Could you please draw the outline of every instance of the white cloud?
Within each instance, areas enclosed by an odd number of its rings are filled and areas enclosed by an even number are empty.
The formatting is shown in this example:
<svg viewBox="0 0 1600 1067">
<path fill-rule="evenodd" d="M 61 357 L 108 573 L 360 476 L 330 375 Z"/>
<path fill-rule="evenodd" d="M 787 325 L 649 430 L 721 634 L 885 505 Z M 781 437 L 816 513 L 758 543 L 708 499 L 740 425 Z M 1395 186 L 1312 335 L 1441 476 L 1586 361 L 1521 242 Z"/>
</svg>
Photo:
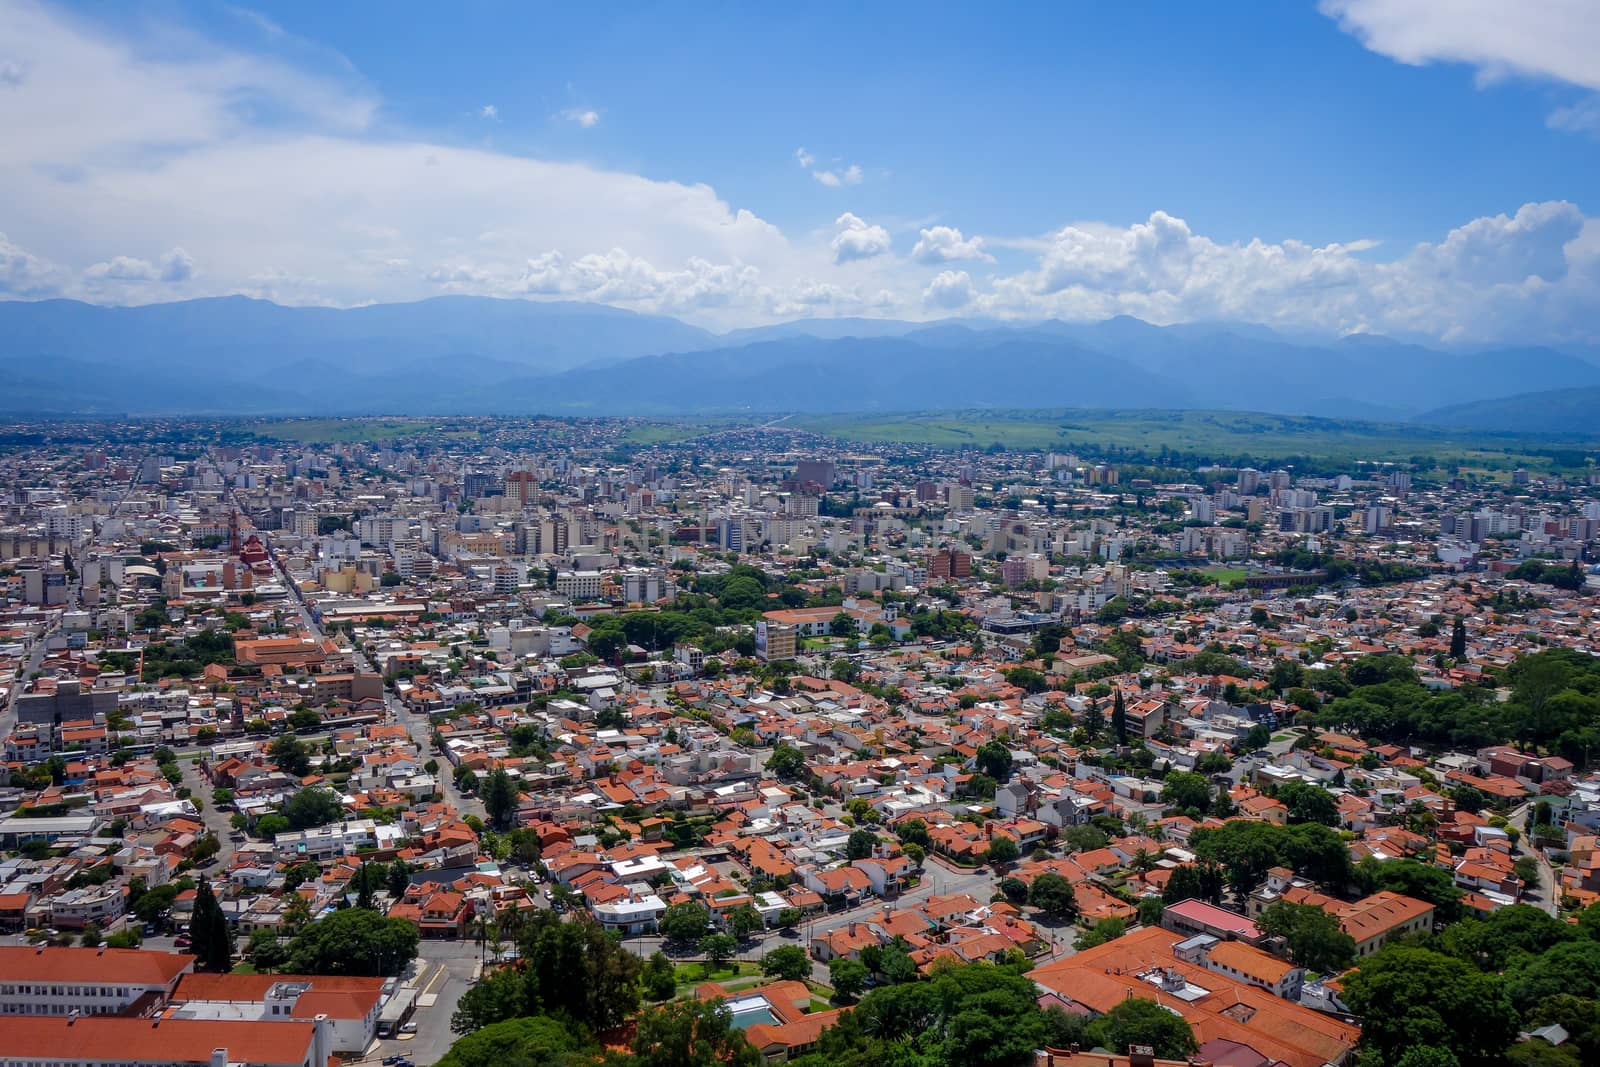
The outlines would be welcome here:
<svg viewBox="0 0 1600 1067">
<path fill-rule="evenodd" d="M 479 111 L 479 116 L 486 120 L 496 120 L 499 116 L 497 107 L 493 104 L 484 104 Z"/>
<path fill-rule="evenodd" d="M 920 230 L 919 238 L 910 255 L 917 263 L 934 264 L 962 260 L 979 260 L 993 262 L 993 257 L 984 251 L 983 237 L 975 236 L 967 240 L 959 229 L 945 226 L 936 226 Z"/>
<path fill-rule="evenodd" d="M 596 110 L 584 108 L 569 108 L 561 111 L 561 117 L 578 125 L 583 128 L 588 129 L 597 126 L 601 120 L 601 114 Z"/>
<path fill-rule="evenodd" d="M 929 305 L 949 309 L 956 309 L 967 306 L 974 298 L 974 289 L 969 275 L 964 271 L 956 271 L 946 270 L 937 275 L 929 284 L 923 294 L 923 302 Z"/>
<path fill-rule="evenodd" d="M 835 219 L 835 225 L 841 228 L 831 242 L 833 262 L 837 264 L 874 258 L 890 251 L 891 239 L 886 229 L 877 225 L 870 225 L 852 213 L 846 212 Z"/>
<path fill-rule="evenodd" d="M 55 267 L 8 240 L 4 233 L 0 233 L 0 296 L 11 297 L 24 297 L 50 295 L 56 291 L 58 271 Z"/>
<path fill-rule="evenodd" d="M 292 303 L 350 305 L 456 292 L 539 299 L 593 300 L 729 327 L 800 315 L 882 314 L 921 319 L 950 311 L 997 316 L 1087 319 L 1127 313 L 1159 322 L 1230 318 L 1338 332 L 1363 329 L 1439 337 L 1600 342 L 1600 221 L 1563 202 L 1538 203 L 1464 223 L 1426 244 L 1376 253 L 1374 242 L 1218 241 L 1160 210 L 1131 226 L 1081 221 L 1044 233 L 974 236 L 926 221 L 896 224 L 919 235 L 910 257 L 895 256 L 889 228 L 843 212 L 832 225 L 786 233 L 754 213 L 726 202 L 709 185 L 662 181 L 589 164 L 556 162 L 402 136 L 370 126 L 377 99 L 338 62 L 325 75 L 265 56 L 185 43 L 185 37 L 115 38 L 90 23 L 20 0 L 0 0 L 0 90 L 0 268 L 0 296 L 64 295 L 126 303 L 240 292 Z M 1001 248 L 1018 267 L 978 280 L 945 264 L 987 262 Z M 816 156 L 801 148 L 795 163 L 816 174 Z M 847 185 L 852 168 L 837 163 L 824 171 Z"/>
<path fill-rule="evenodd" d="M 1480 86 L 1516 76 L 1600 90 L 1600 11 L 1594 0 L 1321 0 L 1320 9 L 1370 50 L 1405 64 L 1421 66 L 1433 62 L 1456 62 L 1474 67 Z M 1552 128 L 1600 134 L 1600 106 L 1591 98 L 1552 111 L 1546 122 Z"/>
<path fill-rule="evenodd" d="M 1552 128 L 1569 131 L 1600 135 L 1600 94 L 1587 96 L 1573 105 L 1555 109 L 1547 118 L 1547 124 Z"/>
<path fill-rule="evenodd" d="M 1329 0 L 1322 0 L 1320 9 L 1371 50 L 1406 64 L 1419 65 L 1437 61 L 1465 63 L 1476 67 L 1483 79 L 1492 80 L 1512 74 L 1554 80 L 1600 91 L 1600 21 L 1593 0 Z"/>
<path fill-rule="evenodd" d="M 800 167 L 810 173 L 812 177 L 822 185 L 832 188 L 859 185 L 864 179 L 864 172 L 858 164 L 850 164 L 838 169 L 824 169 L 816 167 L 816 158 L 804 148 L 800 147 L 795 151 L 794 156 Z"/>
</svg>

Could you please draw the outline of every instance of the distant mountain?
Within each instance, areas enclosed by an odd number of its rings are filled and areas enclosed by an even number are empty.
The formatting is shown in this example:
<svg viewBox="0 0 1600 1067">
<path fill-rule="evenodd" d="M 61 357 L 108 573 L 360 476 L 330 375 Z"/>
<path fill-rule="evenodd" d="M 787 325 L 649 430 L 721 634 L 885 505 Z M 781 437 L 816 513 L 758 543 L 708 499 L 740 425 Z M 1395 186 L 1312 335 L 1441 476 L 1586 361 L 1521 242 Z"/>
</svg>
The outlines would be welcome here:
<svg viewBox="0 0 1600 1067">
<path fill-rule="evenodd" d="M 1600 386 L 1535 392 L 1445 407 L 1418 416 L 1415 421 L 1425 424 L 1481 431 L 1524 433 L 1569 434 L 1600 438 Z"/>
<path fill-rule="evenodd" d="M 956 408 L 1155 407 L 1222 409 L 1366 419 L 1397 419 L 1506 396 L 1531 384 L 1578 389 L 1600 387 L 1600 367 L 1587 350 L 1501 347 L 1448 352 L 1374 334 L 1327 341 L 1253 325 L 1207 322 L 1161 327 L 1127 316 L 1091 323 L 949 319 L 929 323 L 871 319 L 804 320 L 717 335 L 676 320 L 592 304 L 458 297 L 346 309 L 287 307 L 238 296 L 129 308 L 108 308 L 70 301 L 0 303 L 0 411 L 134 413 L 454 414 L 458 413 L 651 414 L 796 411 L 883 412 Z"/>
</svg>

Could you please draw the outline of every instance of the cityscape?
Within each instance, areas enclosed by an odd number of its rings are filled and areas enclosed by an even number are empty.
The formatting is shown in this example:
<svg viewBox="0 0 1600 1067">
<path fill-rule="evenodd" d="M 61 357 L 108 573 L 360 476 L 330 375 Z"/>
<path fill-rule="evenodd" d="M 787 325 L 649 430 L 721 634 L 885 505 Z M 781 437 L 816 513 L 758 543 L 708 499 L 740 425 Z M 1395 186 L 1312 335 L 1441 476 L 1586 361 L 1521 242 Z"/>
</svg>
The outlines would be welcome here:
<svg viewBox="0 0 1600 1067">
<path fill-rule="evenodd" d="M 1251 5 L 336 5 L 0 0 L 0 1053 L 0 1067 L 1573 1067 L 1600 1062 L 1600 220 L 1600 17 L 1584 1 L 1313 0 Z"/>
</svg>

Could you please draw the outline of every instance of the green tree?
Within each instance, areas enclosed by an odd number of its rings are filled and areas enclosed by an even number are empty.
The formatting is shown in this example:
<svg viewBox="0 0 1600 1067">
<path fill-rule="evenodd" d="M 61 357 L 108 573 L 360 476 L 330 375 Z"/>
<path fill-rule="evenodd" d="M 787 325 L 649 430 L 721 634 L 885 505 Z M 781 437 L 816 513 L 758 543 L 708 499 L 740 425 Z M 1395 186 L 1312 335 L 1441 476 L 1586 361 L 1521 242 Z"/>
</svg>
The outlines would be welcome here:
<svg viewBox="0 0 1600 1067">
<path fill-rule="evenodd" d="M 1189 1025 L 1182 1017 L 1152 1001 L 1135 996 L 1121 1002 L 1091 1023 L 1087 1031 L 1092 1041 L 1124 1056 L 1132 1045 L 1150 1046 L 1157 1058 L 1184 1059 L 1199 1047 Z"/>
<path fill-rule="evenodd" d="M 189 931 L 191 946 L 189 951 L 195 955 L 197 969 L 224 974 L 232 968 L 233 939 L 224 914 L 208 881 L 203 879 L 197 884 Z"/>
<path fill-rule="evenodd" d="M 1544 999 L 1563 993 L 1600 1000 L 1600 943 L 1586 939 L 1557 944 L 1538 955 L 1518 955 L 1505 972 L 1505 986 L 1512 1002 L 1519 1010 L 1527 1011 Z"/>
<path fill-rule="evenodd" d="M 1121 690 L 1117 689 L 1114 694 L 1111 728 L 1114 740 L 1118 746 L 1127 745 L 1128 733 L 1126 710 Z"/>
<path fill-rule="evenodd" d="M 385 886 L 391 898 L 397 901 L 403 897 L 410 883 L 410 869 L 403 859 L 397 858 L 387 868 L 385 874 Z"/>
<path fill-rule="evenodd" d="M 975 765 L 978 771 L 993 778 L 1000 784 L 1008 780 L 1012 771 L 1013 757 L 1008 748 L 999 741 L 991 740 L 978 747 L 975 758 Z"/>
<path fill-rule="evenodd" d="M 994 866 L 1000 866 L 1014 862 L 1020 857 L 1020 850 L 1015 840 L 1008 836 L 1002 835 L 996 835 L 991 841 L 985 853 L 986 862 Z"/>
<path fill-rule="evenodd" d="M 803 776 L 807 769 L 804 755 L 799 749 L 788 745 L 780 744 L 775 746 L 765 765 L 777 777 L 782 780 L 794 780 Z"/>
<path fill-rule="evenodd" d="M 1356 945 L 1354 939 L 1344 931 L 1336 917 L 1317 906 L 1291 903 L 1279 900 L 1264 909 L 1256 923 L 1267 934 L 1284 938 L 1295 963 L 1312 971 L 1328 974 L 1342 972 L 1354 960 Z"/>
<path fill-rule="evenodd" d="M 714 933 L 701 938 L 699 942 L 699 950 L 706 958 L 707 971 L 713 971 L 734 957 L 739 945 L 733 936 L 721 933 Z"/>
<path fill-rule="evenodd" d="M 795 945 L 784 945 L 770 951 L 762 961 L 762 971 L 764 975 L 797 982 L 806 978 L 811 974 L 811 964 L 805 949 Z"/>
<path fill-rule="evenodd" d="M 289 945 L 287 970 L 293 973 L 339 976 L 397 976 L 418 953 L 418 930 L 409 920 L 386 918 L 371 910 L 351 908 L 335 911 L 303 928 Z"/>
<path fill-rule="evenodd" d="M 1499 909 L 1480 919 L 1468 919 L 1450 925 L 1439 937 L 1440 948 L 1487 971 L 1502 972 L 1518 957 L 1525 954 L 1538 956 L 1559 944 L 1573 939 L 1578 935 L 1574 927 L 1533 906 L 1520 904 Z"/>
<path fill-rule="evenodd" d="M 644 963 L 641 975 L 642 984 L 645 994 L 649 999 L 658 1001 L 670 999 L 676 994 L 676 979 L 674 966 L 669 958 L 662 952 L 657 950 Z"/>
<path fill-rule="evenodd" d="M 1425 949 L 1391 945 L 1369 957 L 1344 979 L 1344 1000 L 1363 1021 L 1361 1046 L 1381 1063 L 1397 1063 L 1408 1049 L 1430 1045 L 1450 1050 L 1464 1066 L 1495 1064 L 1517 1035 L 1518 1020 L 1498 976 L 1483 974 L 1463 961 Z"/>
<path fill-rule="evenodd" d="M 708 910 L 700 903 L 689 901 L 668 907 L 656 925 L 660 934 L 669 941 L 684 945 L 696 943 L 706 935 L 711 924 Z"/>
<path fill-rule="evenodd" d="M 869 974 L 865 965 L 858 961 L 840 957 L 829 961 L 828 966 L 830 981 L 838 998 L 849 999 L 856 997 L 865 987 Z"/>
<path fill-rule="evenodd" d="M 743 940 L 763 929 L 765 923 L 759 912 L 752 905 L 746 904 L 732 910 L 727 914 L 726 923 L 729 931 L 736 939 Z"/>
<path fill-rule="evenodd" d="M 333 790 L 319 785 L 298 790 L 285 805 L 283 813 L 292 829 L 301 830 L 324 825 L 340 820 L 344 815 L 344 809 L 339 797 Z"/>
<path fill-rule="evenodd" d="M 288 732 L 278 736 L 268 745 L 267 752 L 268 759 L 283 772 L 297 778 L 303 777 L 310 773 L 311 765 L 311 750 L 304 742 L 300 741 L 294 733 Z"/>
<path fill-rule="evenodd" d="M 1452 659 L 1459 660 L 1465 658 L 1467 634 L 1464 620 L 1461 616 L 1457 616 L 1454 622 L 1450 644 L 1449 654 Z"/>
<path fill-rule="evenodd" d="M 502 768 L 496 767 L 485 780 L 482 790 L 482 798 L 485 809 L 496 829 L 504 829 L 510 825 L 516 814 L 519 803 L 519 790 L 507 772 Z"/>
<path fill-rule="evenodd" d="M 1054 922 L 1075 921 L 1079 912 L 1073 887 L 1065 877 L 1050 871 L 1036 876 L 1028 889 L 1028 902 Z"/>
<path fill-rule="evenodd" d="M 557 1018 L 541 1015 L 528 1017 L 508 1017 L 458 1038 L 444 1057 L 438 1061 L 437 1067 L 577 1067 L 595 1062 L 600 1050 L 586 1039 L 577 1035 Z M 485 978 L 474 990 L 483 988 L 493 978 Z"/>
<path fill-rule="evenodd" d="M 1209 808 L 1211 802 L 1210 783 L 1204 775 L 1191 772 L 1176 771 L 1169 774 L 1163 784 L 1161 799 L 1169 808 L 1179 812 L 1196 812 L 1203 815 Z"/>
<path fill-rule="evenodd" d="M 762 1062 L 760 1054 L 747 1041 L 742 1031 L 732 1027 L 732 1014 L 721 999 L 706 1001 L 686 999 L 646 1010 L 636 1021 L 635 1035 L 631 1044 L 632 1063 L 640 1067 L 702 1067 L 713 1064 L 729 1067 L 757 1067 Z"/>
<path fill-rule="evenodd" d="M 1277 788 L 1276 798 L 1288 808 L 1288 818 L 1291 823 L 1319 823 L 1326 826 L 1338 826 L 1339 820 L 1336 800 L 1328 790 L 1309 783 L 1295 781 L 1283 784 Z"/>
<path fill-rule="evenodd" d="M 846 843 L 846 857 L 852 861 L 865 859 L 872 855 L 874 848 L 880 843 L 878 835 L 867 829 L 856 829 L 851 832 Z"/>
<path fill-rule="evenodd" d="M 275 931 L 267 929 L 253 931 L 248 941 L 244 956 L 258 972 L 269 973 L 281 967 L 288 958 L 287 948 L 282 944 Z"/>
<path fill-rule="evenodd" d="M 1075 950 L 1084 951 L 1120 937 L 1126 933 L 1126 920 L 1120 917 L 1111 917 L 1099 920 L 1087 929 L 1080 932 L 1074 940 Z"/>
</svg>

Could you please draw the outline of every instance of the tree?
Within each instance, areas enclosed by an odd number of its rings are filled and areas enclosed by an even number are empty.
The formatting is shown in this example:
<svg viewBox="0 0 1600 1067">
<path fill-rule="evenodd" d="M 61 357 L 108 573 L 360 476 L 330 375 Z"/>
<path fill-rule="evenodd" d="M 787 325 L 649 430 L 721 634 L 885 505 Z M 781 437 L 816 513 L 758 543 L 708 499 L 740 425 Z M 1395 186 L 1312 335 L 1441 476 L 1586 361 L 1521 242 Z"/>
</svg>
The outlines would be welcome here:
<svg viewBox="0 0 1600 1067">
<path fill-rule="evenodd" d="M 1111 729 L 1116 744 L 1120 746 L 1126 745 L 1128 738 L 1128 732 L 1125 706 L 1121 690 L 1117 689 L 1114 694 L 1113 709 L 1111 719 Z"/>
<path fill-rule="evenodd" d="M 1014 876 L 1007 876 L 999 880 L 997 888 L 1001 895 L 1009 902 L 1019 905 L 1026 903 L 1029 896 L 1029 885 L 1022 880 Z"/>
<path fill-rule="evenodd" d="M 706 965 L 708 972 L 716 970 L 735 955 L 739 945 L 733 936 L 721 933 L 714 933 L 701 938 L 699 942 L 699 949 L 706 958 Z"/>
<path fill-rule="evenodd" d="M 658 950 L 649 957 L 643 965 L 641 977 L 645 994 L 649 999 L 658 1001 L 670 999 L 675 995 L 677 986 L 675 970 L 669 958 L 662 952 Z"/>
<path fill-rule="evenodd" d="M 385 878 L 387 891 L 392 899 L 398 901 L 403 897 L 410 883 L 410 869 L 403 859 L 396 858 L 387 868 Z"/>
<path fill-rule="evenodd" d="M 1222 869 L 1214 863 L 1201 863 L 1173 868 L 1162 894 L 1163 902 L 1169 904 L 1188 899 L 1197 899 L 1214 905 L 1220 903 L 1225 883 L 1225 875 Z"/>
<path fill-rule="evenodd" d="M 858 632 L 858 628 L 855 618 L 846 612 L 840 611 L 831 618 L 829 625 L 829 631 L 831 636 L 839 638 L 846 638 L 856 636 Z"/>
<path fill-rule="evenodd" d="M 1099 920 L 1087 929 L 1080 932 L 1075 939 L 1074 946 L 1078 951 L 1083 951 L 1116 939 L 1124 935 L 1126 931 L 1126 920 L 1120 917 L 1112 917 Z"/>
<path fill-rule="evenodd" d="M 1017 860 L 1020 854 L 1020 850 L 1015 840 L 1008 836 L 1002 835 L 997 835 L 992 840 L 985 854 L 986 861 L 991 865 L 998 866 L 1011 863 Z"/>
<path fill-rule="evenodd" d="M 1355 873 L 1366 892 L 1388 891 L 1426 901 L 1436 906 L 1436 921 L 1443 923 L 1453 922 L 1460 914 L 1462 893 L 1449 872 L 1409 859 L 1400 859 L 1381 862 L 1370 857 L 1364 860 Z"/>
<path fill-rule="evenodd" d="M 990 740 L 979 746 L 975 758 L 975 765 L 978 771 L 993 778 L 1000 784 L 1008 780 L 1012 771 L 1013 761 L 1012 754 L 1006 746 L 997 740 Z"/>
<path fill-rule="evenodd" d="M 1189 1024 L 1180 1016 L 1153 1001 L 1135 996 L 1119 1003 L 1090 1024 L 1088 1031 L 1091 1041 L 1104 1046 L 1120 1054 L 1127 1054 L 1131 1045 L 1150 1046 L 1158 1059 L 1184 1059 L 1199 1048 Z"/>
<path fill-rule="evenodd" d="M 762 963 L 762 974 L 791 981 L 799 981 L 809 976 L 811 972 L 811 964 L 805 949 L 795 945 L 783 945 L 768 953 Z"/>
<path fill-rule="evenodd" d="M 301 830 L 328 824 L 341 819 L 344 814 L 343 805 L 338 795 L 331 789 L 319 785 L 298 790 L 285 805 L 283 813 L 292 829 Z"/>
<path fill-rule="evenodd" d="M 281 967 L 288 957 L 288 952 L 277 936 L 276 932 L 268 929 L 261 929 L 253 932 L 249 938 L 245 952 L 245 957 L 258 972 L 268 973 Z"/>
<path fill-rule="evenodd" d="M 1210 783 L 1204 775 L 1191 772 L 1176 771 L 1168 774 L 1162 788 L 1161 799 L 1169 808 L 1179 812 L 1196 812 L 1202 815 L 1209 809 L 1211 801 Z"/>
<path fill-rule="evenodd" d="M 482 798 L 485 809 L 495 827 L 502 830 L 510 825 L 516 813 L 519 802 L 519 790 L 507 772 L 502 768 L 496 767 L 485 780 L 482 791 Z"/>
<path fill-rule="evenodd" d="M 1558 944 L 1537 955 L 1519 955 L 1505 972 L 1505 986 L 1513 1005 L 1525 1011 L 1546 998 L 1564 993 L 1593 999 L 1600 998 L 1600 942 L 1585 939 Z"/>
<path fill-rule="evenodd" d="M 592 1063 L 599 1050 L 577 1035 L 560 1020 L 550 1016 L 538 1015 L 527 1017 L 510 1016 L 459 1037 L 435 1067 L 575 1067 L 586 1062 Z M 488 976 L 470 991 L 469 995 L 500 979 L 498 974 Z"/>
<path fill-rule="evenodd" d="M 771 770 L 780 780 L 793 780 L 805 775 L 806 763 L 804 755 L 798 748 L 780 743 L 773 750 L 765 765 L 766 769 Z"/>
<path fill-rule="evenodd" d="M 351 908 L 335 911 L 303 928 L 289 946 L 287 971 L 301 974 L 343 976 L 397 976 L 418 953 L 418 930 L 409 920 L 386 918 L 371 910 Z"/>
<path fill-rule="evenodd" d="M 856 829 L 851 832 L 846 843 L 846 857 L 852 861 L 865 859 L 871 856 L 880 839 L 872 831 L 864 829 Z"/>
<path fill-rule="evenodd" d="M 1356 945 L 1353 937 L 1344 932 L 1337 918 L 1318 906 L 1288 903 L 1280 900 L 1269 905 L 1260 915 L 1257 924 L 1265 933 L 1284 938 L 1295 963 L 1310 970 L 1326 974 L 1342 972 L 1354 960 Z"/>
<path fill-rule="evenodd" d="M 895 827 L 896 836 L 904 844 L 915 844 L 925 849 L 931 846 L 931 838 L 925 821 L 919 818 L 912 818 L 900 823 Z"/>
<path fill-rule="evenodd" d="M 743 940 L 764 928 L 764 919 L 752 905 L 746 904 L 730 911 L 726 918 L 727 927 L 736 939 Z"/>
<path fill-rule="evenodd" d="M 1457 616 L 1454 622 L 1450 643 L 1449 654 L 1452 659 L 1460 660 L 1466 656 L 1466 645 L 1467 635 L 1464 620 L 1461 616 Z"/>
<path fill-rule="evenodd" d="M 1336 800 L 1328 790 L 1306 782 L 1292 781 L 1278 787 L 1276 798 L 1288 808 L 1289 823 L 1319 823 L 1326 826 L 1338 826 L 1339 820 Z"/>
<path fill-rule="evenodd" d="M 454 784 L 459 791 L 465 793 L 472 793 L 477 789 L 478 779 L 474 769 L 464 764 L 456 767 L 452 776 Z"/>
<path fill-rule="evenodd" d="M 1065 877 L 1050 871 L 1035 877 L 1028 889 L 1028 902 L 1054 922 L 1074 921 L 1079 913 L 1073 887 Z"/>
<path fill-rule="evenodd" d="M 196 888 L 196 896 L 189 929 L 191 944 L 190 951 L 197 957 L 196 965 L 199 969 L 221 973 L 231 970 L 233 953 L 233 936 L 208 880 L 202 879 Z"/>
<path fill-rule="evenodd" d="M 298 739 L 292 731 L 277 736 L 268 746 L 267 755 L 274 765 L 286 774 L 300 779 L 310 773 L 311 765 L 310 759 L 311 753 L 309 747 Z"/>
<path fill-rule="evenodd" d="M 634 1037 L 631 1044 L 632 1062 L 640 1067 L 703 1067 L 714 1064 L 724 1067 L 756 1067 L 762 1062 L 760 1053 L 749 1044 L 742 1031 L 732 1026 L 732 1014 L 719 997 L 709 1001 L 689 999 L 659 1006 L 646 1011 L 637 1019 Z"/>
<path fill-rule="evenodd" d="M 1439 938 L 1439 948 L 1486 971 L 1503 971 L 1522 954 L 1541 955 L 1557 945 L 1574 939 L 1578 935 L 1574 927 L 1533 906 L 1520 904 L 1498 909 L 1481 919 L 1469 919 L 1450 925 Z"/>
<path fill-rule="evenodd" d="M 1097 700 L 1090 700 L 1084 714 L 1081 724 L 1091 744 L 1105 728 L 1105 717 Z"/>
<path fill-rule="evenodd" d="M 1141 926 L 1150 927 L 1160 925 L 1164 915 L 1165 905 L 1160 897 L 1144 897 L 1138 902 L 1137 909 L 1138 921 Z"/>
<path fill-rule="evenodd" d="M 1362 1046 L 1381 1063 L 1396 1063 L 1407 1050 L 1419 1046 L 1436 1046 L 1450 1050 L 1464 1066 L 1494 1064 L 1517 1035 L 1518 1021 L 1498 976 L 1481 973 L 1463 961 L 1425 949 L 1391 945 L 1362 961 L 1358 968 L 1344 978 L 1344 999 L 1354 1013 L 1363 1017 Z"/>
<path fill-rule="evenodd" d="M 660 934 L 670 942 L 682 944 L 694 944 L 706 935 L 711 924 L 708 909 L 696 902 L 690 901 L 668 907 L 656 925 Z"/>
<path fill-rule="evenodd" d="M 828 966 L 830 981 L 834 988 L 836 996 L 841 999 L 852 999 L 864 989 L 869 973 L 865 965 L 858 961 L 840 957 L 829 961 Z"/>
</svg>

